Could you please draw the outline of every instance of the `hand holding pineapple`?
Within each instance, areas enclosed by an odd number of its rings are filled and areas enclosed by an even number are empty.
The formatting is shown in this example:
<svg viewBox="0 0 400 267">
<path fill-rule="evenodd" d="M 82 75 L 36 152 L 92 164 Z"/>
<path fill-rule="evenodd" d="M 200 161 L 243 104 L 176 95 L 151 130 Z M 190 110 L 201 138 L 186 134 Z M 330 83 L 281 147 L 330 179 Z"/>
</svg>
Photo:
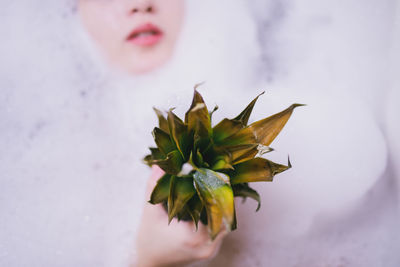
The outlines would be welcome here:
<svg viewBox="0 0 400 267">
<path fill-rule="evenodd" d="M 197 231 L 193 222 L 180 222 L 174 221 L 169 225 L 165 223 L 169 217 L 161 205 L 152 205 L 146 202 L 143 212 L 136 245 L 137 249 L 137 255 L 136 264 L 131 267 L 175 266 L 209 258 L 217 253 L 225 233 L 220 234 L 216 239 L 212 241 L 209 236 L 206 226 L 200 224 Z M 148 199 L 157 181 L 164 173 L 159 167 L 153 166 L 152 175 L 148 181 L 146 193 L 146 199 Z"/>
</svg>

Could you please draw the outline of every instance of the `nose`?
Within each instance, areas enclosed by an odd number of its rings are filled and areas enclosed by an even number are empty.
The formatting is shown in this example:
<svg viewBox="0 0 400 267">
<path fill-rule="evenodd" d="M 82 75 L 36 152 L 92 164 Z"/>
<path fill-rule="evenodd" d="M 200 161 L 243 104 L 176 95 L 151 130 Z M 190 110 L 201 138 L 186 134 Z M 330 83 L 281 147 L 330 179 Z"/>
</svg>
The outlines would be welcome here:
<svg viewBox="0 0 400 267">
<path fill-rule="evenodd" d="M 132 1 L 134 2 L 132 6 L 131 11 L 132 14 L 139 13 L 153 13 L 155 9 L 153 4 L 152 1 L 148 0 L 144 0 L 140 1 Z"/>
</svg>

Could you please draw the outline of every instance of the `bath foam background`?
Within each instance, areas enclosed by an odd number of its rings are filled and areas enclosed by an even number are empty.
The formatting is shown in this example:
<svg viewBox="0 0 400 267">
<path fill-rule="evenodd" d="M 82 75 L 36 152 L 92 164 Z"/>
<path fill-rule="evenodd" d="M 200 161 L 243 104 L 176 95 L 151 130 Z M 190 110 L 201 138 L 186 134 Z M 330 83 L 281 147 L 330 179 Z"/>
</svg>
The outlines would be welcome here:
<svg viewBox="0 0 400 267">
<path fill-rule="evenodd" d="M 304 110 L 297 110 L 283 132 L 272 146 L 279 150 L 271 157 L 285 161 L 285 152 L 290 154 L 294 168 L 276 178 L 273 185 L 267 186 L 260 184 L 255 188 L 262 194 L 262 208 L 256 216 L 251 210 L 252 204 L 249 200 L 245 205 L 237 204 L 239 217 L 251 219 L 239 222 L 239 230 L 228 237 L 219 257 L 201 266 L 397 266 L 400 260 L 396 252 L 399 247 L 399 235 L 395 229 L 399 221 L 398 210 L 399 159 L 397 149 L 399 143 L 395 139 L 399 132 L 396 116 L 400 109 L 395 103 L 399 93 L 398 73 L 399 29 L 398 25 L 399 7 L 394 1 L 342 1 L 329 3 L 325 1 L 258 1 L 253 10 L 260 27 L 264 65 L 270 74 L 264 79 L 271 92 L 267 107 L 256 107 L 256 113 L 263 109 L 271 109 L 284 99 L 309 104 Z"/>
<path fill-rule="evenodd" d="M 274 183 L 255 185 L 263 197 L 261 211 L 254 214 L 255 204 L 250 200 L 243 204 L 238 201 L 239 230 L 230 235 L 215 260 L 198 265 L 214 266 L 396 266 L 398 262 L 399 237 L 396 233 L 398 219 L 395 175 L 393 149 L 397 144 L 394 112 L 385 110 L 396 110 L 395 104 L 385 105 L 386 98 L 392 101 L 398 94 L 392 66 L 398 66 L 394 58 L 396 1 L 343 1 L 332 3 L 313 1 L 255 1 L 253 6 L 247 6 L 245 1 L 204 1 L 200 4 L 188 0 L 186 24 L 174 59 L 163 68 L 147 76 L 133 79 L 106 67 L 74 15 L 74 3 L 70 1 L 41 1 L 41 7 L 31 1 L 5 1 L 0 15 L 5 23 L 0 26 L 5 38 L 0 45 L 2 63 L 0 67 L 0 266 L 123 266 L 134 251 L 132 243 L 142 204 L 144 187 L 149 171 L 140 161 L 152 141 L 150 132 L 156 121 L 150 107 L 168 108 L 177 105 L 177 112 L 182 115 L 191 99 L 193 83 L 207 81 L 200 89 L 210 108 L 215 104 L 221 106 L 214 118 L 231 117 L 261 90 L 268 90 L 256 107 L 252 120 L 280 110 L 293 102 L 308 103 L 307 107 L 296 111 L 291 121 L 273 145 L 278 150 L 269 156 L 283 163 L 289 153 L 294 168 L 276 179 Z M 386 88 L 391 88 L 391 97 L 386 96 Z"/>
</svg>

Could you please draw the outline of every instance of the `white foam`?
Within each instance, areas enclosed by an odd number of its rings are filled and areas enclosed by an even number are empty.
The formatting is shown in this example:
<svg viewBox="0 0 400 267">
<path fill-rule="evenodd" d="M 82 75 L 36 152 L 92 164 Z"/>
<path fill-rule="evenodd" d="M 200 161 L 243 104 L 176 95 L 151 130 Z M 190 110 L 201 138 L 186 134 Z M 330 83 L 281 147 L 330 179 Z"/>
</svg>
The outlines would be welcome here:
<svg viewBox="0 0 400 267">
<path fill-rule="evenodd" d="M 0 11 L 2 40 L 0 44 L 0 266 L 123 266 L 130 255 L 142 204 L 144 187 L 150 171 L 140 161 L 152 143 L 151 131 L 157 120 L 150 107 L 155 106 L 165 110 L 174 106 L 181 117 L 189 106 L 193 85 L 203 81 L 207 82 L 199 88 L 211 110 L 215 103 L 221 108 L 212 116 L 216 122 L 223 117 L 232 117 L 261 91 L 268 91 L 258 101 L 251 121 L 281 110 L 293 102 L 305 103 L 309 106 L 296 109 L 292 119 L 272 147 L 276 150 L 264 156 L 285 163 L 290 153 L 293 169 L 276 177 L 274 183 L 256 185 L 263 197 L 260 213 L 253 214 L 257 205 L 250 200 L 244 204 L 238 203 L 238 230 L 232 233 L 211 266 L 316 266 L 320 265 L 379 266 L 395 266 L 400 260 L 395 252 L 399 247 L 399 238 L 391 233 L 397 230 L 395 208 L 397 188 L 390 185 L 394 175 L 386 168 L 387 142 L 381 130 L 382 118 L 381 90 L 386 84 L 385 60 L 390 54 L 385 49 L 394 28 L 392 24 L 394 1 L 382 1 L 383 5 L 357 0 L 329 4 L 318 1 L 255 1 L 256 8 L 247 6 L 247 1 L 187 1 L 186 23 L 174 59 L 164 67 L 151 74 L 133 78 L 108 68 L 82 29 L 74 11 L 75 1 L 41 1 L 39 6 L 35 1 L 4 1 Z M 392 124 L 398 117 L 388 118 L 387 129 L 397 129 Z M 392 131 L 390 142 L 397 142 Z"/>
</svg>

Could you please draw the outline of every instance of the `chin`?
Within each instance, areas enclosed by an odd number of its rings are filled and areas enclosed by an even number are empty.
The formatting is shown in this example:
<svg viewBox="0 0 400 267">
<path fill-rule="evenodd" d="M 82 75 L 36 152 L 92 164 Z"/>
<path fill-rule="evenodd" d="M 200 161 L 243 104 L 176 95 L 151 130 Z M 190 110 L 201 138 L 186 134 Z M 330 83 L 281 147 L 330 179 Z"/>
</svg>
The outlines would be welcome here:
<svg viewBox="0 0 400 267">
<path fill-rule="evenodd" d="M 171 56 L 165 56 L 156 59 L 152 59 L 142 58 L 141 59 L 134 62 L 134 64 L 130 64 L 126 67 L 124 69 L 129 73 L 133 75 L 141 75 L 150 73 L 159 69 L 164 66 L 170 57 Z"/>
</svg>

